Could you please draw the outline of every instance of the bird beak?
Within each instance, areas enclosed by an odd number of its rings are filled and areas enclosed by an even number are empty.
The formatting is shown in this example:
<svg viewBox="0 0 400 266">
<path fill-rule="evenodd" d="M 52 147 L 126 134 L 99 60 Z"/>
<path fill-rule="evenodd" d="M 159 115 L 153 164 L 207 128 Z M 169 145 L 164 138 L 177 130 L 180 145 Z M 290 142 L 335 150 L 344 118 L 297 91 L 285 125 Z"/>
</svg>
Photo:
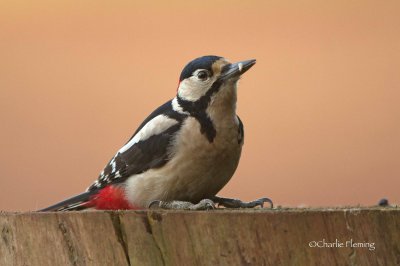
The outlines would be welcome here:
<svg viewBox="0 0 400 266">
<path fill-rule="evenodd" d="M 223 67 L 221 77 L 220 75 L 220 79 L 225 80 L 235 77 L 239 77 L 253 66 L 256 62 L 255 58 L 250 60 L 248 60 L 237 62 L 238 63 L 229 64 Z"/>
</svg>

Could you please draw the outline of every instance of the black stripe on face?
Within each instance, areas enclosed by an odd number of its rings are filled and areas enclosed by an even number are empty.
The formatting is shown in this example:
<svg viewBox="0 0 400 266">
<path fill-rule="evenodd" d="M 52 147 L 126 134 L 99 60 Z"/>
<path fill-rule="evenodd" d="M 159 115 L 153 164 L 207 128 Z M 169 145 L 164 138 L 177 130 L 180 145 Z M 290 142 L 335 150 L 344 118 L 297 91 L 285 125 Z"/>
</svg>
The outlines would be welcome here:
<svg viewBox="0 0 400 266">
<path fill-rule="evenodd" d="M 201 126 L 201 133 L 206 135 L 207 138 L 210 143 L 213 142 L 216 135 L 216 130 L 210 118 L 206 112 L 207 106 L 208 108 L 210 101 L 211 103 L 211 98 L 214 94 L 218 92 L 223 82 L 224 81 L 218 80 L 213 83 L 213 84 L 206 94 L 196 101 L 190 101 L 184 100 L 178 96 L 177 97 L 178 103 L 184 111 L 188 112 L 191 116 L 197 119 Z"/>
</svg>

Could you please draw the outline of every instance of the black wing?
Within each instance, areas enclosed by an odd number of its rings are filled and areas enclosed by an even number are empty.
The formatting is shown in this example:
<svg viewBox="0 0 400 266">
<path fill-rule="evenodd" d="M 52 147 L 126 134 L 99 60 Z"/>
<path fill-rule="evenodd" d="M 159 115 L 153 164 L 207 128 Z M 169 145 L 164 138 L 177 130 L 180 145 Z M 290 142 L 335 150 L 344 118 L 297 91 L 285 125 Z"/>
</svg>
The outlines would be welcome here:
<svg viewBox="0 0 400 266">
<path fill-rule="evenodd" d="M 145 119 L 127 143 L 148 123 L 157 116 L 164 115 L 177 121 L 178 122 L 159 134 L 153 135 L 145 139 L 134 144 L 130 147 L 122 152 L 118 152 L 110 161 L 94 183 L 83 193 L 41 210 L 39 211 L 62 211 L 79 210 L 87 208 L 86 203 L 101 189 L 110 184 L 114 184 L 122 182 L 132 175 L 140 173 L 152 168 L 160 167 L 169 161 L 168 152 L 168 147 L 174 135 L 178 131 L 187 115 L 174 111 L 172 107 L 172 101 L 169 101 L 158 108 Z"/>
<path fill-rule="evenodd" d="M 94 191 L 102 188 L 108 185 L 122 182 L 132 175 L 141 173 L 151 168 L 155 168 L 163 166 L 169 159 L 168 152 L 168 148 L 171 141 L 176 132 L 179 130 L 186 115 L 177 112 L 173 110 L 171 101 L 168 101 L 157 109 L 147 117 L 127 143 L 148 123 L 154 118 L 160 115 L 164 115 L 177 121 L 177 123 L 161 133 L 150 137 L 142 141 L 138 142 L 122 153 L 118 152 L 110 161 L 101 173 L 98 178 L 88 189 L 88 191 Z"/>
</svg>

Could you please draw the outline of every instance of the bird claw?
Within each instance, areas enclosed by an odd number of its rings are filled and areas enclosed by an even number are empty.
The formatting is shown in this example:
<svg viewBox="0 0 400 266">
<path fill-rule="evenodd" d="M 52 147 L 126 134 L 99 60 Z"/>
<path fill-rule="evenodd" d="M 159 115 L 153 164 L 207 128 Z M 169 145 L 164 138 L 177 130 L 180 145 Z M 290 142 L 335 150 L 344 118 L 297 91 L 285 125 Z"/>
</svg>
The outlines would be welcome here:
<svg viewBox="0 0 400 266">
<path fill-rule="evenodd" d="M 264 208 L 264 203 L 268 202 L 271 206 L 272 209 L 273 207 L 273 203 L 271 199 L 267 198 L 261 198 L 247 203 L 243 202 L 244 208 L 252 208 L 257 206 L 261 206 L 259 207 Z"/>
<path fill-rule="evenodd" d="M 165 201 L 155 200 L 149 203 L 148 206 L 149 209 L 154 209 L 159 208 L 163 209 L 176 210 L 209 210 L 214 209 L 216 208 L 215 204 L 212 200 L 208 199 L 204 199 L 199 202 L 200 203 L 194 204 L 190 202 L 182 201 Z"/>
<path fill-rule="evenodd" d="M 189 208 L 192 210 L 211 210 L 216 208 L 215 204 L 212 200 L 208 199 L 204 199 L 199 202 L 199 203 L 194 205 Z"/>
<path fill-rule="evenodd" d="M 159 200 L 155 200 L 151 202 L 150 202 L 147 207 L 149 209 L 153 208 L 154 205 L 156 207 L 154 208 L 159 208 L 161 203 L 163 202 Z"/>
<path fill-rule="evenodd" d="M 252 201 L 248 202 L 244 202 L 240 200 L 236 199 L 224 198 L 215 196 L 213 199 L 217 204 L 218 202 L 218 206 L 222 206 L 228 208 L 253 208 L 259 206 L 262 208 L 264 207 L 264 203 L 268 202 L 271 206 L 272 209 L 273 207 L 273 203 L 271 199 L 267 198 L 262 198 Z"/>
</svg>

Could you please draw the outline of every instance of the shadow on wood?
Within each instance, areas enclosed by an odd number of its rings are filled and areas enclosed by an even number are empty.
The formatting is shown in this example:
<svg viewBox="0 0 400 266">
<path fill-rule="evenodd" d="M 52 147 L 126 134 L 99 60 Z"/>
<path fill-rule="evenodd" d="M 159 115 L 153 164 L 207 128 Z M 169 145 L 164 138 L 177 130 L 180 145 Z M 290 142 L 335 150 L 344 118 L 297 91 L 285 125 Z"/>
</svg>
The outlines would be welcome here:
<svg viewBox="0 0 400 266">
<path fill-rule="evenodd" d="M 107 212 L 102 211 L 59 213 L 0 213 L 0 265 L 166 265 L 337 265 L 398 265 L 400 261 L 400 213 L 398 208 L 373 208 L 367 209 L 353 208 L 351 209 L 334 209 L 224 210 L 195 212 L 183 211 L 129 211 Z M 329 247 L 335 244 L 343 243 L 343 247 Z M 326 247 L 309 247 L 321 244 Z"/>
</svg>

